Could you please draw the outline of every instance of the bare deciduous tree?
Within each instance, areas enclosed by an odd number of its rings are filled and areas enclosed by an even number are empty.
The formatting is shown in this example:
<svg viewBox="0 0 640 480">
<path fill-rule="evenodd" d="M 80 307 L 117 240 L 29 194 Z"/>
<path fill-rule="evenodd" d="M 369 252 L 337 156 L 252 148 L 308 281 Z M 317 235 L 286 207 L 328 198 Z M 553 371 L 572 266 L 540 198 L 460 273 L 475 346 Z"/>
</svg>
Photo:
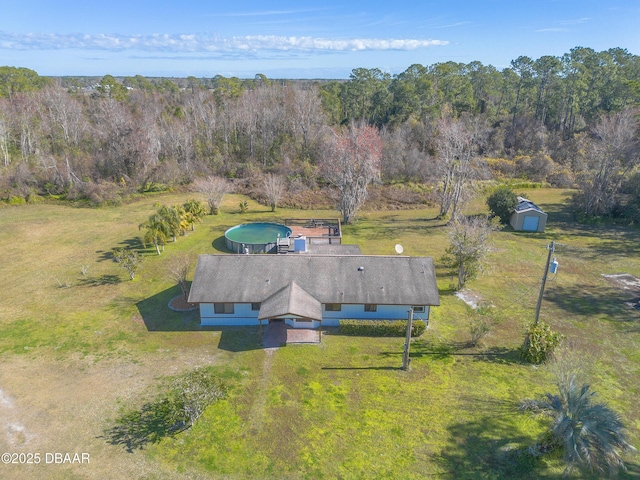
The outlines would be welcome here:
<svg viewBox="0 0 640 480">
<path fill-rule="evenodd" d="M 167 267 L 167 272 L 171 280 L 177 283 L 180 287 L 185 300 L 186 301 L 189 295 L 189 283 L 187 279 L 194 258 L 188 254 L 181 254 L 173 257 L 169 260 Z"/>
<path fill-rule="evenodd" d="M 497 229 L 497 223 L 482 216 L 471 217 L 461 216 L 455 216 L 449 224 L 448 233 L 450 244 L 443 259 L 444 264 L 457 271 L 458 284 L 457 288 L 462 289 L 467 281 L 481 271 L 483 267 L 483 261 L 490 248 L 489 238 L 491 233 Z"/>
<path fill-rule="evenodd" d="M 382 172 L 385 179 L 399 179 L 413 181 L 424 181 L 435 175 L 430 164 L 432 160 L 428 153 L 421 151 L 416 143 L 411 137 L 416 135 L 412 131 L 412 125 L 408 122 L 392 129 L 388 128 L 383 129 L 382 134 L 384 145 L 382 163 Z"/>
<path fill-rule="evenodd" d="M 9 117 L 12 121 L 14 130 L 18 139 L 18 142 L 23 161 L 38 154 L 42 134 L 41 123 L 37 116 L 38 104 L 38 98 L 32 94 L 22 94 L 11 98 L 11 112 Z"/>
<path fill-rule="evenodd" d="M 103 177 L 119 182 L 123 181 L 127 182 L 133 180 L 136 174 L 136 168 L 140 157 L 138 149 L 139 145 L 137 128 L 140 126 L 131 112 L 127 109 L 125 105 L 111 98 L 99 100 L 95 107 L 94 120 L 96 127 L 95 133 L 101 144 L 100 157 L 98 164 Z"/>
<path fill-rule="evenodd" d="M 45 89 L 42 93 L 42 106 L 47 113 L 43 116 L 49 124 L 49 134 L 52 140 L 52 148 L 55 154 L 56 140 L 60 136 L 65 147 L 78 146 L 83 133 L 87 128 L 84 113 L 80 104 L 62 88 L 52 86 Z"/>
<path fill-rule="evenodd" d="M 193 184 L 194 190 L 205 195 L 210 209 L 210 214 L 217 215 L 223 198 L 231 189 L 229 183 L 224 178 L 215 176 L 208 176 L 210 177 L 196 179 Z"/>
<path fill-rule="evenodd" d="M 236 106 L 236 112 L 237 124 L 248 140 L 248 153 L 250 158 L 253 159 L 255 154 L 255 140 L 258 126 L 257 125 L 258 120 L 257 113 L 257 100 L 256 95 L 252 90 L 242 95 L 238 100 Z"/>
<path fill-rule="evenodd" d="M 0 156 L 2 159 L 2 163 L 5 167 L 9 165 L 11 161 L 9 153 L 9 144 L 10 132 L 8 126 L 8 122 L 4 118 L 2 110 L 0 110 Z"/>
<path fill-rule="evenodd" d="M 303 157 L 310 155 L 310 151 L 313 144 L 320 134 L 322 127 L 326 122 L 319 94 L 315 87 L 307 87 L 294 84 L 286 89 L 287 94 L 285 106 L 287 110 L 287 118 L 290 119 L 292 130 L 300 132 L 302 145 L 301 149 Z"/>
<path fill-rule="evenodd" d="M 218 119 L 222 112 L 219 112 L 213 96 L 210 92 L 198 88 L 186 96 L 185 103 L 185 110 L 186 118 L 189 122 L 191 127 L 196 133 L 197 144 L 202 153 L 210 157 L 215 156 L 216 144 L 216 140 L 215 136 L 218 128 Z"/>
<path fill-rule="evenodd" d="M 351 125 L 346 132 L 337 134 L 333 132 L 325 147 L 322 162 L 320 167 L 324 177 L 338 190 L 338 209 L 343 216 L 343 223 L 350 223 L 359 209 L 365 202 L 367 195 L 367 188 L 370 183 L 380 177 L 380 168 L 382 153 L 382 143 L 378 130 L 371 126 L 357 126 Z"/>
<path fill-rule="evenodd" d="M 257 118 L 257 128 L 261 143 L 260 147 L 261 153 L 262 166 L 267 167 L 270 162 L 270 152 L 274 142 L 274 139 L 278 137 L 283 130 L 283 122 L 285 118 L 282 96 L 282 89 L 278 87 L 263 88 L 265 87 L 254 90 L 257 96 L 254 101 L 257 102 L 255 111 Z"/>
<path fill-rule="evenodd" d="M 592 156 L 587 161 L 586 167 L 578 177 L 582 198 L 582 205 L 584 213 L 588 215 L 600 215 L 610 213 L 620 189 L 621 184 L 627 173 L 640 163 L 640 143 L 638 139 L 638 122 L 636 118 L 637 112 L 630 109 L 626 109 L 621 112 L 602 117 L 594 129 L 594 140 L 592 144 Z"/>
<path fill-rule="evenodd" d="M 436 165 L 441 184 L 439 188 L 440 206 L 439 217 L 455 217 L 469 192 L 467 187 L 470 181 L 477 176 L 479 168 L 479 159 L 477 155 L 478 146 L 482 140 L 483 134 L 482 126 L 470 118 L 462 120 L 446 116 L 438 122 L 436 142 Z"/>
<path fill-rule="evenodd" d="M 278 204 L 282 198 L 285 190 L 286 183 L 285 179 L 281 176 L 273 174 L 266 174 L 263 179 L 263 192 L 271 209 L 274 213 Z"/>
</svg>

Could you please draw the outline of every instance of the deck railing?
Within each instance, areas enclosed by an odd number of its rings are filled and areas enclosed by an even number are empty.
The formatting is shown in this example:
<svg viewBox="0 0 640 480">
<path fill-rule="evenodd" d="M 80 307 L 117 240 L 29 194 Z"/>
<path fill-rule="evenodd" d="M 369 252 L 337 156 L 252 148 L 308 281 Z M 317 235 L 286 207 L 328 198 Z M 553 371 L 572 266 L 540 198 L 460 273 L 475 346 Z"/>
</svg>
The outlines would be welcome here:
<svg viewBox="0 0 640 480">
<path fill-rule="evenodd" d="M 309 228 L 309 233 L 304 233 L 305 238 L 306 236 L 308 244 L 322 244 L 326 243 L 331 244 L 341 244 L 342 235 L 340 218 L 294 218 L 292 219 L 286 219 L 284 223 L 290 227 L 298 227 Z M 320 234 L 316 233 L 318 229 L 326 229 L 325 233 Z M 312 228 L 315 232 L 311 232 Z"/>
</svg>

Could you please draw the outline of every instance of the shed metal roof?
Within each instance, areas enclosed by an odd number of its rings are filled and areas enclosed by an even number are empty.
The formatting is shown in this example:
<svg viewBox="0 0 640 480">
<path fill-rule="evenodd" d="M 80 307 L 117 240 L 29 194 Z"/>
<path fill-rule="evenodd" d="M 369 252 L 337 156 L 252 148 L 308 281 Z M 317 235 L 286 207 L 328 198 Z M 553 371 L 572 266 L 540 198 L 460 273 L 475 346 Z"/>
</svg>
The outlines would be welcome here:
<svg viewBox="0 0 640 480">
<path fill-rule="evenodd" d="M 188 301 L 192 303 L 212 303 L 221 302 L 244 303 L 264 302 L 282 289 L 294 282 L 298 287 L 321 303 L 406 305 L 440 305 L 432 257 L 346 255 L 216 255 L 204 254 L 199 257 Z"/>
<path fill-rule="evenodd" d="M 515 209 L 515 211 L 519 213 L 527 211 L 536 211 L 545 214 L 545 212 L 533 202 L 523 197 L 518 197 L 518 203 Z"/>
</svg>

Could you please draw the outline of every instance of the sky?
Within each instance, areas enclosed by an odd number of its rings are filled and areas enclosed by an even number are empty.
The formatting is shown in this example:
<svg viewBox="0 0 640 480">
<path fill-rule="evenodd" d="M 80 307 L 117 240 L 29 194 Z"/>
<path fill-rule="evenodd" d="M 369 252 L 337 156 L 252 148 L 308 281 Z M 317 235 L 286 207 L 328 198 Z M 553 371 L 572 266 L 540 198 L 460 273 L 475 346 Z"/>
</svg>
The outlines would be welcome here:
<svg viewBox="0 0 640 480">
<path fill-rule="evenodd" d="M 560 56 L 579 46 L 601 51 L 618 47 L 640 55 L 640 0 L 460 0 L 438 1 L 372 0 L 272 1 L 128 0 L 79 1 L 73 0 L 0 0 L 0 65 L 29 68 L 44 76 L 115 76 L 212 77 L 217 75 L 253 78 L 257 73 L 272 78 L 344 79 L 356 68 L 377 68 L 394 76 L 414 64 L 428 65 L 450 61 L 466 63 L 477 61 L 502 69 L 508 67 L 511 61 L 523 55 L 536 59 L 544 55 Z"/>
</svg>

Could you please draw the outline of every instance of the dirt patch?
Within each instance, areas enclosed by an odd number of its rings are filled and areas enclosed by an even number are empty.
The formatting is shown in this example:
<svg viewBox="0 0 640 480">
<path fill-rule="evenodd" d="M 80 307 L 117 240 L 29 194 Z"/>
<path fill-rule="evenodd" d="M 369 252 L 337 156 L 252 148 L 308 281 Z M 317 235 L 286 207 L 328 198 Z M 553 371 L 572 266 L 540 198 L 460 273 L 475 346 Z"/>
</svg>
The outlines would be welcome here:
<svg viewBox="0 0 640 480">
<path fill-rule="evenodd" d="M 633 309 L 640 310 L 640 279 L 630 274 L 622 273 L 624 274 L 602 274 L 603 277 L 616 287 L 624 291 L 629 293 L 631 298 L 627 301 L 624 301 L 624 304 Z"/>
<path fill-rule="evenodd" d="M 4 434 L 0 443 L 5 443 L 12 448 L 23 446 L 29 443 L 34 436 L 28 432 L 24 426 L 18 422 L 18 413 L 15 408 L 14 400 L 0 388 L 0 416 L 1 422 L 0 427 Z"/>
<path fill-rule="evenodd" d="M 478 294 L 469 290 L 462 290 L 455 293 L 456 297 L 463 301 L 473 309 L 477 309 L 482 303 L 482 297 Z"/>
<path fill-rule="evenodd" d="M 621 289 L 631 291 L 635 293 L 640 293 L 640 279 L 632 275 L 624 273 L 625 274 L 602 274 L 602 276 L 615 286 Z"/>
</svg>

